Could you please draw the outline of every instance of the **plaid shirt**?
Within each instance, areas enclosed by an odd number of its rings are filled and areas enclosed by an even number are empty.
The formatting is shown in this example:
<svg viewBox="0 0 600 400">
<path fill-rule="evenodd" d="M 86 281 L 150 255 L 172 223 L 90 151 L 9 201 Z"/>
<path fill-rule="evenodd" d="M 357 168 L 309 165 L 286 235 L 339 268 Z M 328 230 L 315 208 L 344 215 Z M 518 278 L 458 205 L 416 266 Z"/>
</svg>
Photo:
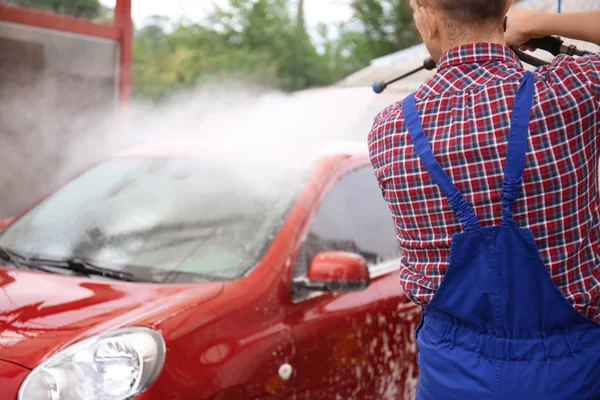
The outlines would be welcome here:
<svg viewBox="0 0 600 400">
<path fill-rule="evenodd" d="M 567 299 L 583 314 L 600 322 L 600 202 L 598 190 L 598 159 L 600 152 L 600 53 L 581 58 L 558 56 L 550 66 L 536 70 L 536 87 L 522 190 L 514 208 L 517 224 L 532 230 L 542 257 L 555 282 Z M 446 53 L 439 62 L 438 72 L 419 89 L 416 95 L 417 109 L 437 160 L 474 209 L 483 226 L 500 225 L 502 216 L 501 191 L 505 156 L 514 99 L 524 72 L 521 62 L 509 48 L 495 44 L 473 44 L 456 48 Z M 384 196 L 395 222 L 402 253 L 400 277 L 402 285 L 411 300 L 425 306 L 437 291 L 448 265 L 452 235 L 462 231 L 462 227 L 443 194 L 427 173 L 416 154 L 402 116 L 401 101 L 383 110 L 376 118 L 368 139 L 371 161 Z"/>
</svg>

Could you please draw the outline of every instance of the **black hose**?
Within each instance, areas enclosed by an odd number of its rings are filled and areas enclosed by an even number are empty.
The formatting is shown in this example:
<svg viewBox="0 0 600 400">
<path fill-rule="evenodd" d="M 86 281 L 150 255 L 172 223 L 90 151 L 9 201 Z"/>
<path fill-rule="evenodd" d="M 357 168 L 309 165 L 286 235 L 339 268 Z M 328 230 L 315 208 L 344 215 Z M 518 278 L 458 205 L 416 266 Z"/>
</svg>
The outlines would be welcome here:
<svg viewBox="0 0 600 400">
<path fill-rule="evenodd" d="M 541 67 L 547 65 L 549 65 L 549 63 L 536 57 L 530 55 L 517 49 L 513 49 L 513 50 L 519 58 L 522 61 L 535 67 Z"/>
</svg>

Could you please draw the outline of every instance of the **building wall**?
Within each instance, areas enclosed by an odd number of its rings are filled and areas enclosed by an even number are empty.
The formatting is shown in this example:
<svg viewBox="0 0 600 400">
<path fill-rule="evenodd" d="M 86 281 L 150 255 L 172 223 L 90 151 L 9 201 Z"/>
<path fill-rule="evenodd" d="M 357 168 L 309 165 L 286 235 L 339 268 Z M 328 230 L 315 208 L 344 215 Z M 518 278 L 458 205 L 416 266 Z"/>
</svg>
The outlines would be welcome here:
<svg viewBox="0 0 600 400">
<path fill-rule="evenodd" d="M 96 120 L 116 110 L 118 97 L 119 44 L 115 41 L 72 34 L 0 21 L 0 115 L 0 187 L 4 193 L 0 198 L 0 219 L 17 213 L 53 187 L 57 181 L 56 177 L 64 172 L 67 152 L 72 151 L 72 145 Z"/>
</svg>

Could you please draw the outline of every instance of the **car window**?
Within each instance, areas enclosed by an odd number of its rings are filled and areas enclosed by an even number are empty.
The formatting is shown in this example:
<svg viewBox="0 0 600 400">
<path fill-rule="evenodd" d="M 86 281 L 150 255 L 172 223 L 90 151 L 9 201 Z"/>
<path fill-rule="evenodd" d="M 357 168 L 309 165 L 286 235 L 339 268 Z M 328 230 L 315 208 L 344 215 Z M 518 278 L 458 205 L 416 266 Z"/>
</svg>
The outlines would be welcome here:
<svg viewBox="0 0 600 400">
<path fill-rule="evenodd" d="M 301 187 L 304 174 L 297 170 L 272 171 L 265 167 L 211 162 L 195 158 L 140 157 L 110 160 L 95 167 L 57 191 L 23 216 L 0 235 L 0 245 L 31 255 L 58 258 L 80 258 L 132 273 L 140 280 L 173 283 L 186 283 L 204 279 L 229 280 L 241 277 L 257 263 L 286 215 Z"/>
<path fill-rule="evenodd" d="M 370 266 L 400 257 L 400 249 L 397 241 L 395 226 L 387 205 L 382 196 L 371 166 L 368 166 L 353 170 L 345 175 L 332 187 L 323 200 L 311 222 L 309 231 L 297 255 L 294 267 L 294 277 L 306 276 L 309 263 L 318 252 L 336 250 L 352 252 L 362 255 Z"/>
</svg>

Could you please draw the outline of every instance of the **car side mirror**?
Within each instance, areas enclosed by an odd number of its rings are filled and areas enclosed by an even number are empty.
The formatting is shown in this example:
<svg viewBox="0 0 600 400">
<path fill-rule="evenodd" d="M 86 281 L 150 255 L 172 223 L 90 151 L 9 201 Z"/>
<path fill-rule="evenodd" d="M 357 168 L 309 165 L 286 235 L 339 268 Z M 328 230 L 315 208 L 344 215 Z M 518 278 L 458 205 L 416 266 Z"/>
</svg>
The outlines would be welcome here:
<svg viewBox="0 0 600 400">
<path fill-rule="evenodd" d="M 10 218 L 1 219 L 0 222 L 0 232 L 2 231 L 12 223 L 15 219 L 15 217 L 8 217 Z"/>
<path fill-rule="evenodd" d="M 343 292 L 350 291 L 358 291 L 366 289 L 370 283 L 370 277 L 368 267 L 364 258 L 359 255 L 353 253 L 336 251 L 318 253 L 312 260 L 309 266 L 307 277 L 303 277 L 294 279 L 294 284 L 298 285 L 310 290 L 319 291 Z"/>
</svg>

